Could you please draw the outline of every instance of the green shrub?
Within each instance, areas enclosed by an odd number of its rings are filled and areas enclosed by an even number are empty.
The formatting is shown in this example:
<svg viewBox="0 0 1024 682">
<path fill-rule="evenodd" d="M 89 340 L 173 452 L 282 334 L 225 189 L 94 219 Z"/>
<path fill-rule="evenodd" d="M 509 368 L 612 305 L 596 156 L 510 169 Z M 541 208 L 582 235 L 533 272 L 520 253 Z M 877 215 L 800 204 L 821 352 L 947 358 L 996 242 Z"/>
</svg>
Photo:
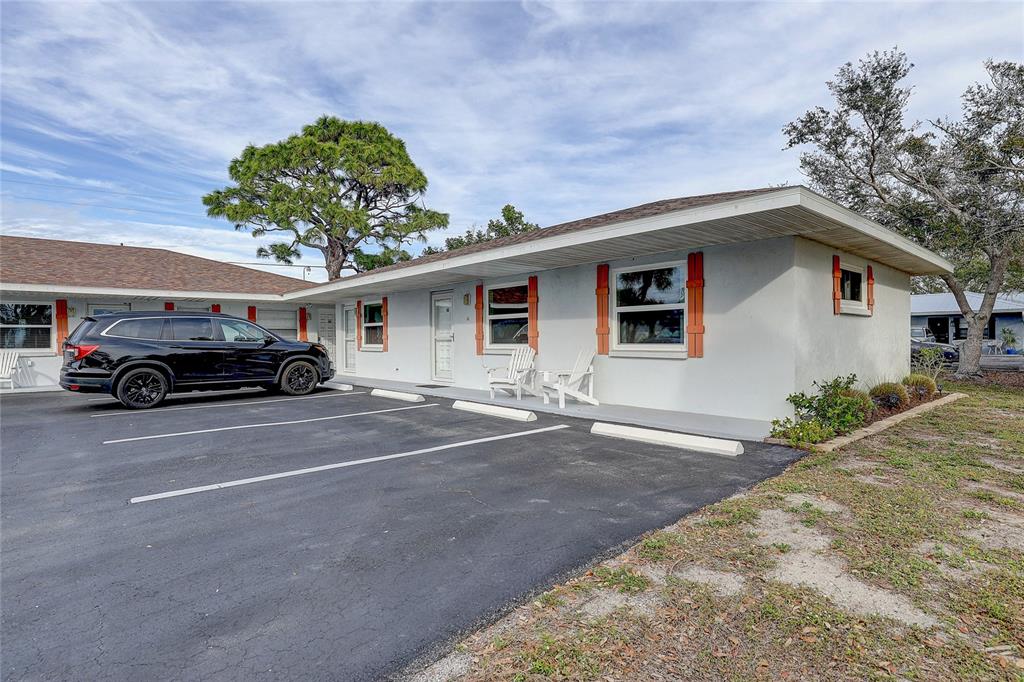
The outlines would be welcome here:
<svg viewBox="0 0 1024 682">
<path fill-rule="evenodd" d="M 866 422 L 870 417 L 875 408 L 875 404 L 868 393 L 862 390 L 849 388 L 843 391 L 843 396 L 856 401 L 857 407 L 860 411 L 862 416 L 862 422 Z"/>
<path fill-rule="evenodd" d="M 902 382 L 907 388 L 909 393 L 919 400 L 925 400 L 931 397 L 937 390 L 936 382 L 930 377 L 923 374 L 919 374 L 913 373 L 904 378 Z"/>
<path fill-rule="evenodd" d="M 915 374 L 922 374 L 930 377 L 933 381 L 937 381 L 945 366 L 945 360 L 942 348 L 924 348 L 919 353 L 916 358 L 912 358 L 912 369 Z"/>
<path fill-rule="evenodd" d="M 815 443 L 848 433 L 864 424 L 873 407 L 863 400 L 862 393 L 852 388 L 856 381 L 856 375 L 851 374 L 845 377 L 838 377 L 826 382 L 813 382 L 817 392 L 811 395 L 802 392 L 792 394 L 786 399 L 794 406 L 795 418 L 773 420 L 772 436 L 789 440 L 793 444 Z"/>
<path fill-rule="evenodd" d="M 792 445 L 796 447 L 822 442 L 830 439 L 836 435 L 835 431 L 815 418 L 804 420 L 795 420 L 790 418 L 772 420 L 772 430 L 770 435 L 775 438 L 785 439 Z"/>
<path fill-rule="evenodd" d="M 877 406 L 884 409 L 901 409 L 906 407 L 909 403 L 909 396 L 906 388 L 903 384 L 894 382 L 883 382 L 870 389 L 869 394 L 872 399 Z"/>
</svg>

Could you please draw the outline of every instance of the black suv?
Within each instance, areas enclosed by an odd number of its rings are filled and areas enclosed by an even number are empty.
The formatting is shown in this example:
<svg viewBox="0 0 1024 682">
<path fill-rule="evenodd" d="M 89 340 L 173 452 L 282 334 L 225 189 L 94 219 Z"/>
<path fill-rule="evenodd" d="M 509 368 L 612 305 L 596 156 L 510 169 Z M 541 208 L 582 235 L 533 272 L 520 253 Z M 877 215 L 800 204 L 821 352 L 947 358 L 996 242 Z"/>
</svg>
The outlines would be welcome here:
<svg viewBox="0 0 1024 682">
<path fill-rule="evenodd" d="M 63 345 L 64 359 L 60 374 L 60 387 L 70 391 L 108 393 L 118 398 L 126 407 L 137 409 L 155 407 L 172 391 L 213 390 L 257 386 L 269 389 L 279 389 L 291 395 L 308 394 L 319 384 L 332 378 L 334 373 L 326 348 L 320 344 L 286 340 L 247 320 L 215 313 L 161 312 L 134 312 L 96 315 L 85 318 Z"/>
</svg>

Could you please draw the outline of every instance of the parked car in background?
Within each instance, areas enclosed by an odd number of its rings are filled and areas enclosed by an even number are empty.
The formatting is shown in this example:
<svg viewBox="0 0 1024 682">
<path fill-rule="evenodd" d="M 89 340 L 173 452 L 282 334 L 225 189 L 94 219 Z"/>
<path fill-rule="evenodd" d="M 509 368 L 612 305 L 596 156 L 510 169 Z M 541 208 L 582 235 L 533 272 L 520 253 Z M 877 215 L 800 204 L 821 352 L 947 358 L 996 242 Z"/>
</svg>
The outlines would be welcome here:
<svg viewBox="0 0 1024 682">
<path fill-rule="evenodd" d="M 64 343 L 59 385 L 69 391 L 110 393 L 130 409 L 142 409 L 157 406 L 171 391 L 214 390 L 248 387 L 279 389 L 291 395 L 304 395 L 315 389 L 318 384 L 332 378 L 334 371 L 325 347 L 317 343 L 286 340 L 250 321 L 223 314 L 182 312 L 120 312 L 86 317 Z"/>
<path fill-rule="evenodd" d="M 959 363 L 959 351 L 954 345 L 939 343 L 934 341 L 934 336 L 931 337 L 931 341 L 924 340 L 914 335 L 912 329 L 911 340 L 911 360 L 913 361 L 917 359 L 923 349 L 930 348 L 936 348 L 942 351 L 945 364 L 951 365 Z"/>
<path fill-rule="evenodd" d="M 936 338 L 931 330 L 926 327 L 911 327 L 911 338 L 921 341 L 928 342 L 936 342 Z"/>
</svg>

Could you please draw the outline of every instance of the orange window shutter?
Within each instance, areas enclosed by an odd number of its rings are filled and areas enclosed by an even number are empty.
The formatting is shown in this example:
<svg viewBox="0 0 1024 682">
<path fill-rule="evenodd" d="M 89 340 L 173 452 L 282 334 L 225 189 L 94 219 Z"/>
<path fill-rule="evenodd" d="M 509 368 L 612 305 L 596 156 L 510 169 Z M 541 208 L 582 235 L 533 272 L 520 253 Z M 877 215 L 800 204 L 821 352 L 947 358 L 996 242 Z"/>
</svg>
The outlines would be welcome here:
<svg viewBox="0 0 1024 682">
<path fill-rule="evenodd" d="M 248 320 L 255 322 L 257 319 L 257 310 L 256 306 L 248 306 L 247 312 L 247 316 Z"/>
<path fill-rule="evenodd" d="M 535 352 L 539 352 L 538 305 L 539 301 L 538 290 L 538 280 L 537 276 L 530 276 L 528 280 L 528 341 L 529 345 Z"/>
<path fill-rule="evenodd" d="M 387 353 L 388 349 L 388 297 L 382 297 L 382 320 L 383 324 L 382 331 L 382 350 Z"/>
<path fill-rule="evenodd" d="M 841 275 L 840 258 L 836 254 L 833 258 L 833 310 L 835 316 L 841 314 Z"/>
<path fill-rule="evenodd" d="M 68 335 L 69 326 L 68 321 L 68 307 L 66 299 L 58 299 L 55 301 L 56 325 L 56 348 L 58 352 L 62 352 L 62 347 Z"/>
<path fill-rule="evenodd" d="M 300 341 L 308 341 L 308 334 L 307 330 L 308 326 L 307 311 L 305 307 L 300 307 L 298 310 L 298 325 L 299 327 L 298 332 Z"/>
<path fill-rule="evenodd" d="M 212 304 L 211 307 L 211 312 L 216 313 L 221 313 L 221 305 L 219 304 Z"/>
<path fill-rule="evenodd" d="M 475 331 L 476 351 L 476 355 L 483 355 L 484 351 L 484 289 L 482 284 L 478 284 L 475 289 L 475 321 L 476 327 Z"/>
<path fill-rule="evenodd" d="M 175 310 L 175 306 L 174 302 L 168 301 L 164 303 L 164 307 L 165 311 L 173 311 Z"/>
<path fill-rule="evenodd" d="M 360 300 L 356 302 L 356 340 L 357 350 L 361 350 L 362 344 L 362 301 Z"/>
<path fill-rule="evenodd" d="M 603 355 L 609 354 L 609 264 L 598 264 L 597 269 L 596 299 L 597 313 L 597 324 L 596 328 L 597 342 L 597 353 Z"/>
<path fill-rule="evenodd" d="M 705 328 L 703 321 L 704 303 L 704 276 L 703 255 L 702 251 L 688 254 L 687 261 L 687 356 L 691 358 L 698 358 L 703 357 L 703 344 Z"/>
<path fill-rule="evenodd" d="M 874 293 L 874 282 L 875 284 L 872 265 L 867 265 L 867 305 L 869 312 L 873 314 L 875 304 Z"/>
</svg>

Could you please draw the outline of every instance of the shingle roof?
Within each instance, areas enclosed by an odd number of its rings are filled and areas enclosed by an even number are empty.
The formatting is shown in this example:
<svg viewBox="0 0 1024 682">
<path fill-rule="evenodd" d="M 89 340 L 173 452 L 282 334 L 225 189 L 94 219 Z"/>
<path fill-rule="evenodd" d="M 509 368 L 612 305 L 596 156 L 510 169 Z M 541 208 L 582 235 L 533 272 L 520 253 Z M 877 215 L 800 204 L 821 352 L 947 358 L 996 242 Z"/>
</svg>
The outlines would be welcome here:
<svg viewBox="0 0 1024 682">
<path fill-rule="evenodd" d="M 346 280 L 368 275 L 444 260 L 455 257 L 586 230 L 620 222 L 654 216 L 675 211 L 737 200 L 760 194 L 779 191 L 785 188 L 775 187 L 754 189 L 666 199 L 560 224 L 545 228 L 485 242 L 474 244 L 451 251 L 446 251 L 421 257 L 346 277 Z"/>
<path fill-rule="evenodd" d="M 160 249 L 122 246 L 0 235 L 0 282 L 12 283 L 150 289 L 173 291 L 205 291 L 230 293 L 281 294 L 321 285 L 292 278 Z M 777 187 L 755 189 L 666 199 L 568 222 L 537 230 L 417 258 L 343 278 L 347 280 L 518 244 L 526 243 L 621 222 L 741 199 L 782 189 Z"/>
<path fill-rule="evenodd" d="M 102 287 L 235 293 L 279 294 L 307 287 L 311 284 L 298 279 L 157 248 L 136 247 L 0 235 L 0 282 L 9 283 L 83 287 Z"/>
</svg>

